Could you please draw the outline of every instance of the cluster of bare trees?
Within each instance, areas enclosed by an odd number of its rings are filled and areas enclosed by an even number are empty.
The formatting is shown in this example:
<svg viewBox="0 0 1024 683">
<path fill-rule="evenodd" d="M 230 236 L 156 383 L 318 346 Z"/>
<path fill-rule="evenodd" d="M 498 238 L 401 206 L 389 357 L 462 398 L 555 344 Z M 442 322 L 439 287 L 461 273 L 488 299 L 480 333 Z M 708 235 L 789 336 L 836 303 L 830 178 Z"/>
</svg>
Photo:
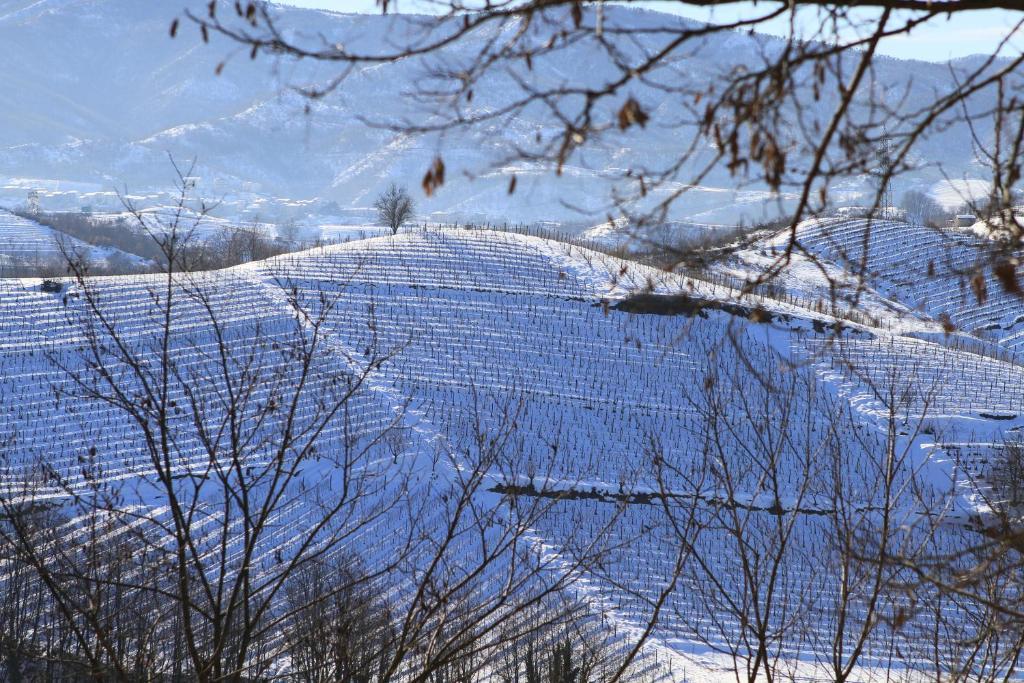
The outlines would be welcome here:
<svg viewBox="0 0 1024 683">
<path fill-rule="evenodd" d="M 214 235 L 201 239 L 193 238 L 178 251 L 179 269 L 191 271 L 204 271 L 215 270 L 253 261 L 263 260 L 291 251 L 294 247 L 290 244 L 272 237 L 266 227 L 258 223 L 248 225 L 222 227 Z"/>
<path fill-rule="evenodd" d="M 901 206 L 906 212 L 906 219 L 913 223 L 934 228 L 943 228 L 951 217 L 957 215 L 946 210 L 926 193 L 919 190 L 912 190 L 905 193 L 901 200 Z"/>
</svg>

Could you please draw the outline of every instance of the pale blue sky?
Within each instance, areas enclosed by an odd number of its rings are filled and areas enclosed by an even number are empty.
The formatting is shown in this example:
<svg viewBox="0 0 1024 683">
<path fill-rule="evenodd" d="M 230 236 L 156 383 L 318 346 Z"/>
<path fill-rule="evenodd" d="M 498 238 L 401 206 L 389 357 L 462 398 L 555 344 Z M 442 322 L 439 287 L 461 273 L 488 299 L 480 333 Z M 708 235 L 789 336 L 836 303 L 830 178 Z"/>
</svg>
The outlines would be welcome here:
<svg viewBox="0 0 1024 683">
<path fill-rule="evenodd" d="M 882 52 L 895 57 L 942 61 L 971 54 L 989 53 L 1007 30 L 1021 18 L 1020 13 L 999 10 L 959 13 L 952 22 L 945 19 L 933 20 L 908 36 L 888 39 L 882 47 Z M 670 2 L 654 1 L 633 3 L 638 6 L 705 20 L 712 16 L 724 21 L 751 11 L 752 3 L 745 2 L 718 8 L 715 14 L 701 8 L 679 7 Z M 374 0 L 277 0 L 284 4 L 327 9 L 343 12 L 380 12 Z M 427 12 L 432 4 L 427 0 L 391 0 L 393 6 L 397 4 L 398 10 L 408 12 Z M 772 26 L 766 26 L 763 30 L 770 33 L 783 33 L 786 29 L 786 23 L 781 21 Z M 1024 49 L 1024 40 L 1015 40 L 1015 49 Z M 766 5 L 763 1 L 757 11 L 763 12 Z"/>
</svg>

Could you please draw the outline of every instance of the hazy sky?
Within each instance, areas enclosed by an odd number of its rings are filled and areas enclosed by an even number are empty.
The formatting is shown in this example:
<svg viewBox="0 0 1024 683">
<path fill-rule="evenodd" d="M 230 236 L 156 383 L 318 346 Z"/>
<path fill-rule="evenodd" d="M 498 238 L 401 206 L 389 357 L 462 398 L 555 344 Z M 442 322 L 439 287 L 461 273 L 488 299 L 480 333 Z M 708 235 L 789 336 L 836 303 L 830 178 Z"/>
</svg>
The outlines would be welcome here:
<svg viewBox="0 0 1024 683">
<path fill-rule="evenodd" d="M 1020 18 L 1019 13 L 1000 10 L 961 12 L 952 22 L 944 19 L 933 20 L 910 35 L 886 40 L 881 52 L 895 57 L 942 61 L 965 55 L 990 52 L 1009 26 Z M 732 6 L 718 8 L 714 16 L 704 9 L 691 7 L 679 8 L 672 3 L 652 1 L 634 3 L 634 5 L 700 19 L 708 19 L 711 15 L 723 20 L 742 15 L 750 10 L 752 3 L 742 2 Z M 285 4 L 328 9 L 344 12 L 379 12 L 374 0 L 277 0 Z M 399 0 L 397 6 L 401 12 L 429 11 L 429 3 L 415 0 Z M 765 26 L 763 30 L 769 33 L 785 31 L 785 22 L 780 21 L 774 26 Z M 1024 41 L 1017 41 L 1016 48 L 1024 48 Z M 765 11 L 763 1 L 758 11 Z"/>
</svg>

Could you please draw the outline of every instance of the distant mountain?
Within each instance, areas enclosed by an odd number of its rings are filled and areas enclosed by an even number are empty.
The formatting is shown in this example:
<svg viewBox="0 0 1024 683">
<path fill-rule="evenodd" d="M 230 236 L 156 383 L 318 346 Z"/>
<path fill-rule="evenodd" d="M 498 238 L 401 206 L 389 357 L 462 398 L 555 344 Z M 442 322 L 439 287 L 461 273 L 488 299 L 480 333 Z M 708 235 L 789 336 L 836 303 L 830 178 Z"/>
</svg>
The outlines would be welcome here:
<svg viewBox="0 0 1024 683">
<path fill-rule="evenodd" d="M 374 194 L 390 178 L 415 187 L 439 149 L 448 163 L 448 182 L 434 198 L 420 198 L 421 212 L 437 218 L 521 222 L 549 221 L 586 226 L 605 221 L 611 185 L 604 175 L 642 158 L 648 165 L 669 159 L 690 142 L 689 129 L 656 125 L 603 138 L 572 160 L 560 178 L 547 168 L 496 164 L 509 150 L 553 129 L 547 112 L 533 108 L 516 119 L 446 136 L 406 136 L 362 124 L 361 118 L 393 120 L 422 114 L 408 93 L 423 76 L 424 64 L 411 60 L 357 70 L 333 95 L 311 104 L 289 89 L 290 85 L 325 79 L 334 73 L 329 66 L 249 57 L 221 39 L 205 45 L 186 22 L 175 41 L 167 35 L 170 21 L 181 9 L 178 3 L 125 0 L 0 0 L 0 89 L 13 94 L 0 109 L 0 203 L 15 204 L 31 189 L 42 189 L 44 209 L 113 203 L 112 188 L 125 186 L 141 195 L 169 187 L 171 176 L 167 152 L 179 159 L 198 157 L 202 193 L 225 198 L 227 215 L 261 213 L 270 218 L 303 216 L 325 202 L 360 220 L 369 219 Z M 773 197 L 756 184 L 735 188 L 735 181 L 722 169 L 679 201 L 672 219 L 702 223 L 723 223 L 775 213 L 786 208 L 790 197 Z M 416 29 L 417 17 L 343 14 L 281 7 L 281 22 L 297 34 L 323 35 L 368 47 Z M 728 34 L 695 47 L 684 66 L 673 66 L 675 76 L 699 84 L 713 81 L 722 70 L 738 63 L 753 63 L 779 41 L 762 35 Z M 948 66 L 880 58 L 874 77 L 892 103 L 903 100 L 916 103 L 952 85 Z M 980 176 L 964 126 L 956 126 L 920 145 L 918 162 L 942 162 L 949 177 Z M 530 77 L 544 83 L 599 76 L 611 67 L 584 41 L 555 60 L 537 60 Z M 658 25 L 686 20 L 649 11 L 611 6 L 605 8 L 607 26 Z M 671 120 L 680 109 L 674 95 L 638 86 L 633 93 L 657 122 Z M 509 97 L 510 83 L 497 74 L 478 92 L 474 107 L 494 107 Z M 454 46 L 444 59 L 469 59 L 485 34 Z M 854 179 L 836 195 L 854 199 L 866 189 L 863 179 Z M 930 184 L 942 175 L 931 167 L 905 182 Z M 510 173 L 517 173 L 519 191 L 511 197 L 506 192 Z M 225 56 L 230 59 L 220 77 L 214 71 Z M 816 107 L 824 114 L 831 105 L 826 96 Z"/>
</svg>

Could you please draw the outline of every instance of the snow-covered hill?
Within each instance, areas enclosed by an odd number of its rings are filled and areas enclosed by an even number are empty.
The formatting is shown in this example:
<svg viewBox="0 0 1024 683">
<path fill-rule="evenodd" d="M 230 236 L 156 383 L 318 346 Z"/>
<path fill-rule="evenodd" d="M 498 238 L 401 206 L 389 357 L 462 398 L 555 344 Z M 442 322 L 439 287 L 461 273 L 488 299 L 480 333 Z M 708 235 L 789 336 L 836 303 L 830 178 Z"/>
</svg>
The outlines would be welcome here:
<svg viewBox="0 0 1024 683">
<path fill-rule="evenodd" d="M 994 358 L 937 344 L 941 326 L 922 320 L 871 327 L 847 320 L 841 347 L 860 368 L 876 371 L 878 384 L 895 381 L 898 389 L 928 385 L 936 412 L 927 414 L 927 430 L 903 425 L 894 447 L 906 454 L 894 472 L 897 500 L 879 488 L 878 455 L 886 452 L 886 410 L 866 388 L 864 374 L 842 372 L 821 348 L 837 319 L 816 311 L 812 298 L 740 295 L 724 280 L 711 281 L 659 271 L 561 242 L 516 234 L 473 230 L 429 230 L 353 242 L 182 279 L 172 354 L 189 376 L 201 377 L 210 339 L 209 310 L 223 323 L 216 333 L 240 344 L 256 335 L 285 335 L 293 316 L 287 297 L 324 307 L 332 352 L 319 362 L 357 365 L 373 346 L 395 352 L 323 434 L 321 452 L 351 446 L 400 415 L 404 445 L 371 444 L 383 476 L 420 471 L 423 487 L 407 492 L 428 510 L 445 510 L 435 478 L 457 476 L 461 447 L 515 417 L 513 465 L 487 473 L 493 486 L 479 503 L 499 507 L 510 502 L 495 492 L 561 497 L 530 531 L 548 558 L 570 558 L 589 537 L 603 536 L 608 552 L 574 589 L 605 629 L 625 638 L 642 630 L 652 600 L 680 572 L 681 580 L 669 591 L 644 664 L 666 680 L 734 680 L 749 634 L 728 598 L 751 594 L 750 577 L 738 558 L 753 547 L 773 553 L 777 523 L 783 519 L 793 540 L 778 548 L 782 579 L 775 598 L 752 597 L 773 637 L 772 656 L 804 678 L 828 678 L 842 556 L 836 543 L 836 505 L 870 527 L 884 498 L 894 513 L 894 540 L 915 540 L 925 500 L 939 500 L 953 522 L 976 510 L 973 488 L 960 482 L 936 435 L 955 443 L 988 425 L 995 432 L 1018 422 L 985 420 L 979 413 L 1024 414 L 1024 369 Z M 122 505 L 156 506 L 144 487 L 132 485 L 149 468 L 136 432 L 107 403 L 76 397 L 67 372 L 81 364 L 81 292 L 70 282 L 59 295 L 41 292 L 39 280 L 0 280 L 0 435 L 5 440 L 5 491 L 29 490 L 52 501 L 67 500 L 100 477 L 120 489 Z M 928 608 L 908 614 L 900 625 L 866 615 L 858 602 L 848 623 L 871 618 L 870 640 L 856 671 L 868 677 L 887 671 L 901 678 L 932 671 Z M 95 278 L 91 290 L 114 328 L 140 353 L 149 354 L 160 328 L 156 276 Z M 345 547 L 371 564 L 381 563 L 406 520 L 396 511 Z M 175 453 L 182 473 L 206 462 L 190 426 L 182 422 Z M 942 627 L 966 640 L 974 634 L 968 606 L 943 605 Z M 666 510 L 695 513 L 694 535 L 681 544 Z M 284 528 L 301 529 L 310 495 L 291 504 Z M 306 476 L 311 492 L 330 478 L 319 464 Z M 742 548 L 727 526 L 738 513 L 745 529 Z M 950 549 L 960 542 L 955 532 L 943 533 L 931 542 Z M 61 487 L 39 478 L 40 466 L 61 473 Z M 909 606 L 896 594 L 885 602 L 886 614 Z M 438 468 L 439 453 L 451 451 L 455 469 Z M 840 501 L 829 494 L 838 479 L 849 491 Z M 794 372 L 787 361 L 811 359 L 806 371 Z M 921 589 L 913 605 L 929 605 L 932 596 Z M 185 292 L 206 291 L 206 300 L 197 304 Z M 263 548 L 260 561 L 272 561 L 272 548 Z M 936 665 L 949 670 L 959 662 L 943 659 Z M 708 441 L 710 424 L 718 427 L 717 441 Z M 654 495 L 669 495 L 667 509 Z M 274 542 L 288 547 L 288 532 Z"/>
<path fill-rule="evenodd" d="M 830 264 L 837 279 L 847 282 L 845 296 L 856 298 L 858 286 L 863 285 L 868 290 L 859 295 L 870 300 L 874 294 L 935 320 L 944 319 L 955 329 L 989 341 L 1008 351 L 1017 351 L 1024 336 L 1024 299 L 1007 288 L 1009 281 L 997 277 L 993 268 L 1005 257 L 998 254 L 998 245 L 966 229 L 938 229 L 900 221 L 834 218 L 808 220 L 799 226 L 797 236 L 798 243 L 816 258 Z M 797 259 L 797 267 L 782 276 L 788 286 L 795 286 L 802 279 L 804 287 L 822 286 L 824 279 L 817 265 L 799 266 L 808 259 Z M 769 253 L 781 253 L 790 236 L 788 232 L 762 244 L 760 258 L 748 252 L 739 255 L 750 266 L 759 260 L 763 265 L 771 261 Z"/>
</svg>

